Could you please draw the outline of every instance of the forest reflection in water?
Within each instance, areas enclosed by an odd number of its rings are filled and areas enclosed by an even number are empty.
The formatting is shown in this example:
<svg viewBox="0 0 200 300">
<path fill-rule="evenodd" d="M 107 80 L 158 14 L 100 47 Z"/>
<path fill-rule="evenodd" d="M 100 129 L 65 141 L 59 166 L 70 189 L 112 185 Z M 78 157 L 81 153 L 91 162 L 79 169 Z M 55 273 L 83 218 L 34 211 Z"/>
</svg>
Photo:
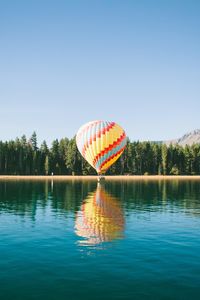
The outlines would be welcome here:
<svg viewBox="0 0 200 300">
<path fill-rule="evenodd" d="M 200 182 L 195 180 L 181 181 L 182 180 L 162 181 L 146 181 L 136 181 L 106 182 L 103 188 L 99 189 L 95 181 L 68 181 L 64 182 L 54 181 L 0 181 L 0 214 L 5 213 L 13 213 L 30 217 L 34 221 L 36 218 L 37 209 L 44 210 L 50 206 L 54 213 L 58 212 L 64 214 L 73 213 L 75 218 L 81 219 L 81 211 L 93 208 L 94 214 L 103 215 L 109 214 L 111 209 L 114 215 L 119 214 L 120 224 L 125 223 L 123 215 L 125 212 L 129 213 L 133 210 L 150 210 L 161 211 L 167 209 L 179 209 L 183 212 L 190 212 L 199 215 L 200 203 Z M 91 215 L 90 218 L 95 217 Z"/>
</svg>

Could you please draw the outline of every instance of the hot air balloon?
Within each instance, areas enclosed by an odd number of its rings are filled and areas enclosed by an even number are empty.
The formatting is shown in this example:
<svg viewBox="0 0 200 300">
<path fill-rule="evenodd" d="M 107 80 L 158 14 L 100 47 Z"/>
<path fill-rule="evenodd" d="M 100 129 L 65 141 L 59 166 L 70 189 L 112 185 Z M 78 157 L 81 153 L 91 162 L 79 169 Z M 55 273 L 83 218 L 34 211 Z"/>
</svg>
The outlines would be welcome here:
<svg viewBox="0 0 200 300">
<path fill-rule="evenodd" d="M 89 194 L 81 206 L 80 211 L 76 213 L 75 227 L 75 231 L 78 236 L 85 239 L 78 241 L 82 244 L 95 245 L 104 242 L 106 242 L 123 237 L 124 223 L 124 218 L 122 208 L 118 199 L 113 196 L 107 192 L 102 185 L 98 184 L 98 186 L 95 192 Z"/>
<path fill-rule="evenodd" d="M 88 123 L 82 126 L 78 131 L 76 137 L 76 143 L 79 150 L 81 154 L 92 167 L 96 170 L 99 175 L 104 174 L 109 167 L 120 157 L 124 150 L 126 146 L 127 140 L 125 132 L 118 124 L 114 122 L 100 121 L 96 120 Z"/>
</svg>

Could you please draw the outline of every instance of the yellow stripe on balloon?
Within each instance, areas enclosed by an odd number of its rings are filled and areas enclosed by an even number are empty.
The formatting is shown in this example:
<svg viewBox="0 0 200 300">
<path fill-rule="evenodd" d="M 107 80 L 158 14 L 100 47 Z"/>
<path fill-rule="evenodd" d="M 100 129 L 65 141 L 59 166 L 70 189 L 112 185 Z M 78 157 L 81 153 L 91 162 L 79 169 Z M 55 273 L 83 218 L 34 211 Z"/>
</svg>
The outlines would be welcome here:
<svg viewBox="0 0 200 300">
<path fill-rule="evenodd" d="M 123 151 L 120 152 L 120 153 L 115 156 L 115 157 L 111 159 L 106 163 L 104 163 L 106 164 L 102 166 L 101 171 L 104 172 L 118 159 L 121 155 Z"/>
</svg>

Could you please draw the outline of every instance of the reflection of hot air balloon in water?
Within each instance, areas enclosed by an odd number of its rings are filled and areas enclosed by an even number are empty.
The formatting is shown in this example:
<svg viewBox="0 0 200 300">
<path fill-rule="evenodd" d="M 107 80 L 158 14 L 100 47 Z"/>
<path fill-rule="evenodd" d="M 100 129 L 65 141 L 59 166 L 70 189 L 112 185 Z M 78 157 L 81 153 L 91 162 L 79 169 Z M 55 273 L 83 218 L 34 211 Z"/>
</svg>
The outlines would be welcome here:
<svg viewBox="0 0 200 300">
<path fill-rule="evenodd" d="M 104 188 L 100 185 L 98 185 L 97 190 L 89 195 L 82 205 L 81 210 L 77 213 L 76 217 L 75 226 L 75 230 L 77 235 L 86 239 L 85 242 L 87 244 L 96 244 L 107 241 L 122 237 L 122 233 L 124 228 L 124 219 L 122 209 L 120 205 L 119 200 L 114 197 L 106 192 Z"/>
<path fill-rule="evenodd" d="M 86 124 L 81 127 L 78 132 L 76 136 L 76 140 L 77 146 L 81 154 L 88 162 L 97 172 L 99 174 L 104 174 L 109 167 L 118 159 L 123 152 L 125 148 L 127 140 L 126 135 L 123 129 L 119 125 L 114 122 L 97 121 L 93 121 Z"/>
</svg>

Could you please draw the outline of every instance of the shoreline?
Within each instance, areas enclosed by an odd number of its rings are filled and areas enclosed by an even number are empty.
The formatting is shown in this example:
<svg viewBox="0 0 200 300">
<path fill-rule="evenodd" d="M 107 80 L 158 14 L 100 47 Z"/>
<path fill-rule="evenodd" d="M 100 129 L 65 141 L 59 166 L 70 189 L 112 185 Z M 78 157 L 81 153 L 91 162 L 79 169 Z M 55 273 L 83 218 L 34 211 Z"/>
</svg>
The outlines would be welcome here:
<svg viewBox="0 0 200 300">
<path fill-rule="evenodd" d="M 0 175 L 0 179 L 1 181 L 6 180 L 48 180 L 53 181 L 51 180 L 60 181 L 71 181 L 76 180 L 74 181 L 81 180 L 93 180 L 97 181 L 98 176 L 96 175 L 73 175 L 75 176 L 69 175 L 17 175 Z M 200 175 L 106 175 L 108 176 L 104 176 L 106 180 L 113 181 L 127 181 L 146 180 L 199 180 L 200 182 Z"/>
</svg>

